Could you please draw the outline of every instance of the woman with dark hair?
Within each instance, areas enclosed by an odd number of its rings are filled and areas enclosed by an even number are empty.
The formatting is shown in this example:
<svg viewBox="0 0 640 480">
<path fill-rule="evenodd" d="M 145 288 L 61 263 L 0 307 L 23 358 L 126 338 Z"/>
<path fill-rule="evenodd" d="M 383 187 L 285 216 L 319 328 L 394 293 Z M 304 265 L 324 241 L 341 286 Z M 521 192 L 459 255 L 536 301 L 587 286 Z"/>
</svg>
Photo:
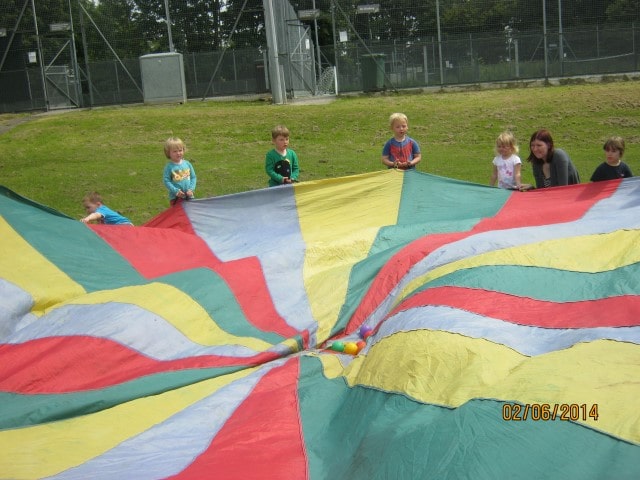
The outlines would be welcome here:
<svg viewBox="0 0 640 480">
<path fill-rule="evenodd" d="M 543 188 L 576 184 L 580 183 L 579 175 L 573 163 L 567 153 L 563 150 L 558 148 L 554 148 L 554 143 L 549 131 L 545 129 L 540 129 L 532 134 L 530 141 L 530 153 L 528 160 L 532 165 L 532 169 L 536 184 L 536 188 Z"/>
</svg>

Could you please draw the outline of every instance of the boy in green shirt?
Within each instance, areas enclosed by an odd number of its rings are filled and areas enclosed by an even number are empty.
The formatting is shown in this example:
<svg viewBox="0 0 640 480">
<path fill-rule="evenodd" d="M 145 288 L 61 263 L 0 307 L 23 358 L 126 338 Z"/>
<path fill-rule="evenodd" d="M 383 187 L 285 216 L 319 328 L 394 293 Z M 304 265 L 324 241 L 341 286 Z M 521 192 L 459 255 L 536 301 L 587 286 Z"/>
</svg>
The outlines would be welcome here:
<svg viewBox="0 0 640 480">
<path fill-rule="evenodd" d="M 269 186 L 275 186 L 285 184 L 290 184 L 298 181 L 299 173 L 299 165 L 298 158 L 295 152 L 288 148 L 290 132 L 284 125 L 278 125 L 272 129 L 272 142 L 275 147 L 266 154 L 265 163 L 265 168 L 266 172 L 269 177 Z"/>
</svg>

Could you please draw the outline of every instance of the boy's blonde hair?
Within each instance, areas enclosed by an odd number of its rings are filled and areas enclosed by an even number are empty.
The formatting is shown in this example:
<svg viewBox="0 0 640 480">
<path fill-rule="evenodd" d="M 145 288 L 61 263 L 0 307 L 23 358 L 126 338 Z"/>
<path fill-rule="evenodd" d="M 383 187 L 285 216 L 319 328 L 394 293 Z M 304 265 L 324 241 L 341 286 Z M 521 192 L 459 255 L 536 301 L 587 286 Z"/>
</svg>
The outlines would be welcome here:
<svg viewBox="0 0 640 480">
<path fill-rule="evenodd" d="M 608 138 L 602 149 L 606 151 L 612 149 L 616 150 L 620 152 L 620 157 L 624 156 L 625 147 L 625 143 L 623 138 L 619 136 L 615 136 Z"/>
<path fill-rule="evenodd" d="M 394 127 L 393 126 L 396 121 L 402 121 L 406 123 L 408 123 L 408 118 L 405 114 L 397 112 L 392 114 L 391 114 L 389 118 L 389 123 L 390 127 Z"/>
<path fill-rule="evenodd" d="M 83 203 L 88 202 L 95 204 L 100 203 L 102 203 L 102 199 L 101 195 L 97 192 L 94 191 L 89 193 L 85 195 L 83 199 Z"/>
<path fill-rule="evenodd" d="M 277 125 L 271 130 L 272 139 L 276 139 L 278 136 L 282 136 L 289 139 L 290 133 L 289 129 L 286 126 L 282 125 Z"/>
<path fill-rule="evenodd" d="M 509 132 L 510 131 L 505 131 L 500 134 L 497 138 L 495 148 L 496 153 L 498 153 L 498 146 L 506 146 L 510 147 L 513 153 L 516 154 L 519 152 L 519 147 L 516 139 L 513 133 Z"/>
<path fill-rule="evenodd" d="M 185 144 L 180 138 L 176 137 L 170 137 L 165 141 L 164 148 L 165 157 L 170 158 L 171 151 L 177 148 L 182 148 L 186 154 L 187 149 Z"/>
</svg>

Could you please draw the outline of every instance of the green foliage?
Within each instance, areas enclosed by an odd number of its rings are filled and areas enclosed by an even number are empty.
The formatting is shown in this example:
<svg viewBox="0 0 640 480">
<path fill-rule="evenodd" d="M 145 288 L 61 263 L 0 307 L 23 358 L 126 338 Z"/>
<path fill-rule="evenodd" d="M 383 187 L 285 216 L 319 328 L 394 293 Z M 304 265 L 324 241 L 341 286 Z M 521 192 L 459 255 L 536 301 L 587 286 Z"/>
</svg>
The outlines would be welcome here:
<svg viewBox="0 0 640 480">
<path fill-rule="evenodd" d="M 351 36 L 357 35 L 368 41 L 411 43 L 422 42 L 438 35 L 436 5 L 440 15 L 441 32 L 446 36 L 474 33 L 501 34 L 507 25 L 517 32 L 539 30 L 543 23 L 542 3 L 528 0 L 393 0 L 376 0 L 380 11 L 370 14 L 357 14 L 357 6 L 364 3 L 348 0 L 292 0 L 292 4 L 297 11 L 314 7 L 320 11 L 318 39 L 322 48 L 334 48 L 334 31 L 348 31 Z M 50 23 L 70 21 L 70 12 L 74 22 L 77 48 L 83 54 L 84 45 L 81 33 L 83 29 L 90 61 L 112 59 L 112 50 L 105 45 L 104 37 L 120 58 L 134 58 L 147 53 L 168 51 L 169 43 L 164 0 L 37 0 L 33 9 L 30 0 L 0 0 L 0 26 L 11 30 L 24 6 L 23 20 L 16 30 L 22 33 L 25 47 L 33 49 L 36 41 L 33 18 L 35 10 L 40 36 L 47 36 Z M 258 48 L 266 46 L 263 0 L 172 0 L 168 3 L 172 26 L 172 38 L 175 49 L 181 53 L 209 52 L 228 46 L 235 48 Z M 577 26 L 621 22 L 629 24 L 640 19 L 640 3 L 636 0 L 578 0 L 571 2 L 546 2 L 547 27 L 554 30 L 561 16 L 565 29 Z M 275 8 L 282 7 L 275 1 Z"/>
<path fill-rule="evenodd" d="M 637 0 L 615 0 L 606 7 L 606 20 L 613 23 L 628 21 L 630 19 L 640 19 L 640 2 Z"/>
<path fill-rule="evenodd" d="M 270 129 L 281 122 L 292 130 L 290 147 L 300 155 L 302 182 L 349 175 L 383 169 L 380 159 L 383 144 L 391 135 L 387 120 L 393 111 L 402 111 L 409 116 L 410 135 L 420 142 L 424 160 L 419 165 L 419 171 L 484 184 L 488 184 L 495 139 L 502 130 L 511 129 L 519 140 L 523 161 L 528 155 L 528 138 L 535 129 L 549 127 L 558 146 L 567 150 L 579 169 L 583 181 L 587 181 L 598 163 L 603 162 L 602 145 L 609 135 L 622 135 L 628 144 L 625 159 L 635 173 L 640 173 L 640 89 L 637 81 L 538 88 L 518 88 L 437 93 L 417 91 L 394 94 L 342 97 L 331 103 L 310 102 L 276 106 L 259 101 L 248 102 L 195 101 L 180 105 L 114 107 L 36 115 L 0 136 L 2 184 L 24 196 L 57 209 L 77 219 L 82 215 L 81 200 L 86 192 L 96 190 L 103 194 L 106 204 L 130 217 L 137 224 L 142 224 L 168 207 L 167 193 L 162 183 L 162 171 L 166 161 L 162 151 L 165 138 L 176 134 L 188 144 L 187 158 L 193 161 L 198 177 L 197 197 L 201 198 L 263 188 L 268 184 L 263 164 L 266 152 L 272 147 Z M 0 115 L 0 127 L 25 117 Z M 532 182 L 530 165 L 524 160 L 523 181 Z"/>
</svg>

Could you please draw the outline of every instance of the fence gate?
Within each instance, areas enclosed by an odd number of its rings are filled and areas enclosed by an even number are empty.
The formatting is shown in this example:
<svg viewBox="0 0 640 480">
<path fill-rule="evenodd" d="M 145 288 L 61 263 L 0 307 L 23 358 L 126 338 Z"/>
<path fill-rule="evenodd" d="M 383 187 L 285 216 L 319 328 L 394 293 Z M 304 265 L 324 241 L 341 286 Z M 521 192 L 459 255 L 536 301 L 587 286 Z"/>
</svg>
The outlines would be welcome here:
<svg viewBox="0 0 640 480">
<path fill-rule="evenodd" d="M 316 91 L 316 75 L 314 55 L 314 47 L 309 32 L 288 0 L 263 0 L 265 12 L 265 29 L 267 33 L 269 78 L 271 79 L 271 88 L 275 103 L 285 103 L 284 93 L 289 99 L 299 95 L 314 95 Z"/>
<path fill-rule="evenodd" d="M 315 64 L 314 45 L 309 34 L 309 28 L 296 21 L 289 22 L 287 33 L 287 38 L 289 46 L 288 55 L 288 62 L 290 66 L 289 72 L 291 77 L 288 82 L 292 89 L 294 97 L 306 94 L 316 95 L 316 75 Z"/>
<path fill-rule="evenodd" d="M 64 21 L 48 24 L 48 32 L 44 32 L 40 35 L 43 68 L 48 106 L 49 109 L 62 109 L 75 108 L 81 106 L 81 85 L 78 73 L 72 23 L 69 18 Z"/>
</svg>

